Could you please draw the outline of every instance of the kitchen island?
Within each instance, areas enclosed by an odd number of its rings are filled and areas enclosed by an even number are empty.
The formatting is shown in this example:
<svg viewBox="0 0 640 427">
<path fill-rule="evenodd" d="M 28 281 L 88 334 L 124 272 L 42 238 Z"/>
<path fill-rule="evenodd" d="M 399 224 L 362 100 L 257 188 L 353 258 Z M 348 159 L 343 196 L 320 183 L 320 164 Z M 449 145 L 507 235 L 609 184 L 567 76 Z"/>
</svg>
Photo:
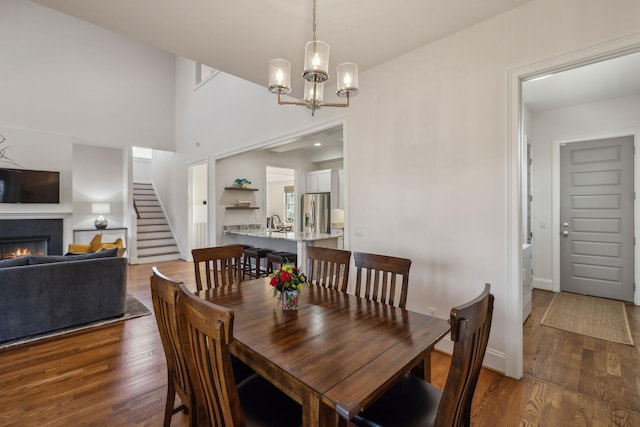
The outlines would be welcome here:
<svg viewBox="0 0 640 427">
<path fill-rule="evenodd" d="M 307 270 L 307 248 L 310 246 L 316 246 L 332 248 L 341 248 L 342 244 L 343 232 L 321 233 L 313 233 L 293 231 L 287 232 L 271 231 L 259 225 L 250 224 L 252 225 L 245 225 L 225 226 L 223 233 L 222 244 L 244 244 L 271 249 L 275 251 L 285 251 L 297 253 L 297 266 Z"/>
</svg>

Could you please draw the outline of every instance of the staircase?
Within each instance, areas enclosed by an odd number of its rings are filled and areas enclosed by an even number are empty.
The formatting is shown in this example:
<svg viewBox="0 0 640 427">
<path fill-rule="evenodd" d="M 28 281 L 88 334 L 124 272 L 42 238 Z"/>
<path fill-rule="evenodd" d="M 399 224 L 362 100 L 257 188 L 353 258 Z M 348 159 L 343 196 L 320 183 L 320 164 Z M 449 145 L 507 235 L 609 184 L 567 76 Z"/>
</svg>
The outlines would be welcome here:
<svg viewBox="0 0 640 427">
<path fill-rule="evenodd" d="M 137 263 L 143 264 L 180 259 L 180 252 L 163 210 L 158 200 L 155 190 L 151 184 L 145 183 L 133 183 L 133 194 L 134 204 L 138 213 L 137 226 Z"/>
</svg>

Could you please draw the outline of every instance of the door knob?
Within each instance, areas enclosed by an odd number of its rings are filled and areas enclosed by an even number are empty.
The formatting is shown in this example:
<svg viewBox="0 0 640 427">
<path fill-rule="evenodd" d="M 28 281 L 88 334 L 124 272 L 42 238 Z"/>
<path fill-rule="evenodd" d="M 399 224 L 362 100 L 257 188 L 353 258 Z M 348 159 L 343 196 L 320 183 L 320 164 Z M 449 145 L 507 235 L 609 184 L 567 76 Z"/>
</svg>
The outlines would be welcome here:
<svg viewBox="0 0 640 427">
<path fill-rule="evenodd" d="M 569 232 L 566 230 L 562 233 L 564 237 L 565 235 L 565 237 L 569 235 Z"/>
<path fill-rule="evenodd" d="M 564 222 L 563 224 L 563 228 L 564 226 L 565 228 L 569 226 L 570 225 L 566 222 Z"/>
</svg>

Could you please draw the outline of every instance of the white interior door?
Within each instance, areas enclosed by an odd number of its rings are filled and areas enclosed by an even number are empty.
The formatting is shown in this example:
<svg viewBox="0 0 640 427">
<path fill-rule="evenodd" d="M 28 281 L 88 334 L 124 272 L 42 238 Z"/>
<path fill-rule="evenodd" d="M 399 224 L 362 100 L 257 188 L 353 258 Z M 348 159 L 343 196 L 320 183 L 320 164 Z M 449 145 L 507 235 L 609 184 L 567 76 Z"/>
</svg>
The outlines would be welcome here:
<svg viewBox="0 0 640 427">
<path fill-rule="evenodd" d="M 560 285 L 563 291 L 578 293 L 628 301 L 634 300 L 634 152 L 632 136 L 612 138 L 564 144 L 560 147 Z"/>
<path fill-rule="evenodd" d="M 189 167 L 189 174 L 190 216 L 190 249 L 208 247 L 208 167 L 206 162 Z"/>
</svg>

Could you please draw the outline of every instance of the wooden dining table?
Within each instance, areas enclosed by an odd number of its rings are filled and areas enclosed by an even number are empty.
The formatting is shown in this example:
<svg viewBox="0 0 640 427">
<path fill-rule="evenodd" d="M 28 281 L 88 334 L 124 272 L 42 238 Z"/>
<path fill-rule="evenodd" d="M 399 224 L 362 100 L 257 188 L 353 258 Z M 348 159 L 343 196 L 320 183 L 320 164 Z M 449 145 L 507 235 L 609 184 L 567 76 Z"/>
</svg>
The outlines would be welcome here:
<svg viewBox="0 0 640 427">
<path fill-rule="evenodd" d="M 353 414 L 365 408 L 391 387 L 396 380 L 420 363 L 425 363 L 426 372 L 429 372 L 429 356 L 435 344 L 449 332 L 449 322 L 434 317 L 394 307 L 313 285 L 304 288 L 299 295 L 299 309 L 295 311 L 283 311 L 279 300 L 275 298 L 268 279 L 262 278 L 198 292 L 199 296 L 234 311 L 233 341 L 229 349 L 233 354 L 300 404 L 303 409 L 303 426 L 335 426 L 338 421 L 337 410 Z"/>
</svg>

